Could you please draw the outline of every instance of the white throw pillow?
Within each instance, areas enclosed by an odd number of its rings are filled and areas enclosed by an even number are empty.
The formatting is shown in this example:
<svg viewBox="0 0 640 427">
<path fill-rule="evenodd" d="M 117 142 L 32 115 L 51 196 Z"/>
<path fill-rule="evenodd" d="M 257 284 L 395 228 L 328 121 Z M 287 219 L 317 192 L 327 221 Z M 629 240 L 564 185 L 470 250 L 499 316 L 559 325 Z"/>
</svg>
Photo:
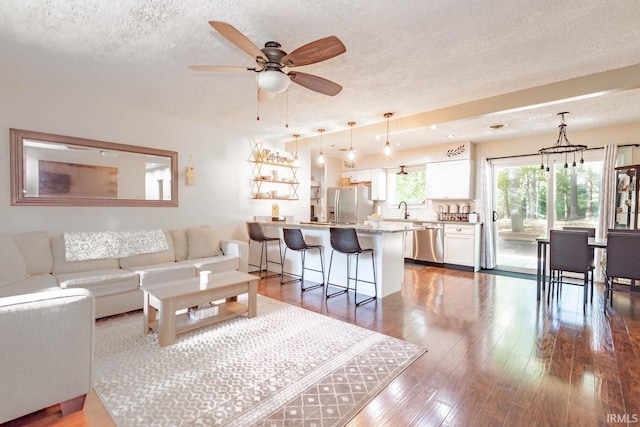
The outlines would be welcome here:
<svg viewBox="0 0 640 427">
<path fill-rule="evenodd" d="M 25 279 L 27 275 L 26 265 L 23 257 L 15 241 L 11 237 L 3 236 L 0 239 L 0 265 L 0 286 L 2 286 Z"/>
<path fill-rule="evenodd" d="M 216 256 L 222 254 L 220 247 L 220 240 L 217 232 L 210 228 L 199 227 L 195 228 L 191 228 L 187 230 L 188 246 L 188 259 L 195 259 Z"/>
<path fill-rule="evenodd" d="M 24 258 L 28 275 L 47 274 L 52 273 L 53 265 L 53 259 L 51 242 L 47 232 L 41 231 L 21 233 L 13 235 L 13 238 L 17 244 Z"/>
<path fill-rule="evenodd" d="M 175 261 L 182 261 L 188 259 L 188 251 L 187 230 L 183 229 L 179 230 L 169 230 L 172 238 L 175 254 Z"/>
</svg>

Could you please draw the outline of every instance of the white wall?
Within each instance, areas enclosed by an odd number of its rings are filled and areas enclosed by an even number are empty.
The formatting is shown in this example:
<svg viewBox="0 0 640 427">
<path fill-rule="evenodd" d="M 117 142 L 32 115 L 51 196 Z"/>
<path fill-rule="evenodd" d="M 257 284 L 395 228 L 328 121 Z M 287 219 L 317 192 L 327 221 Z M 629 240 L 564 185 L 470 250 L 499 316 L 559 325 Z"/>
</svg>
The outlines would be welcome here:
<svg viewBox="0 0 640 427">
<path fill-rule="evenodd" d="M 27 87 L 15 81 L 0 80 L 0 171 L 0 235 L 36 230 L 45 230 L 52 233 L 79 230 L 107 230 L 185 227 L 198 224 L 209 224 L 219 229 L 222 238 L 246 238 L 245 221 L 252 220 L 254 215 L 270 215 L 273 201 L 249 200 L 251 168 L 249 162 L 251 146 L 247 136 L 226 132 L 223 124 L 201 124 L 161 114 L 133 109 L 123 106 L 75 98 L 43 88 Z M 64 207 L 10 206 L 9 128 L 23 129 L 177 151 L 179 171 L 179 206 L 158 208 L 134 207 Z M 309 210 L 309 169 L 302 167 L 298 175 L 300 201 L 278 201 L 281 215 L 293 215 L 297 219 L 307 219 Z M 196 168 L 196 186 L 185 186 L 185 168 L 189 163 Z M 308 151 L 299 153 L 303 165 L 308 164 Z"/>
</svg>

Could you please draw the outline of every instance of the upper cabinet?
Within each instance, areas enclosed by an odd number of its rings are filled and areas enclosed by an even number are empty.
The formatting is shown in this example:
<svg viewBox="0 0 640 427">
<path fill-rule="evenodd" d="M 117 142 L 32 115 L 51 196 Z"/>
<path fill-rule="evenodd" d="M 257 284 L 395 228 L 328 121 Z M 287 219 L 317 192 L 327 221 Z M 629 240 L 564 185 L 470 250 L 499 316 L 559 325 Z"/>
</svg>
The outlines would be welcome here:
<svg viewBox="0 0 640 427">
<path fill-rule="evenodd" d="M 362 170 L 357 170 L 345 171 L 340 175 L 344 178 L 349 178 L 351 184 L 361 184 L 359 183 L 367 184 L 371 182 L 372 177 L 371 173 L 371 169 L 366 169 Z"/>
<path fill-rule="evenodd" d="M 426 168 L 426 198 L 431 199 L 473 199 L 474 181 L 474 164 L 473 160 L 452 160 L 440 162 L 427 163 Z"/>
<path fill-rule="evenodd" d="M 370 199 L 376 201 L 381 201 L 386 200 L 386 184 L 387 178 L 385 169 L 380 168 L 368 169 L 347 171 L 343 171 L 341 175 L 342 178 L 349 178 L 349 182 L 353 185 L 363 185 L 370 186 Z"/>
<path fill-rule="evenodd" d="M 386 200 L 387 196 L 387 174 L 385 169 L 371 169 L 371 188 L 370 192 L 371 196 L 371 200 L 378 201 L 382 201 Z"/>
</svg>

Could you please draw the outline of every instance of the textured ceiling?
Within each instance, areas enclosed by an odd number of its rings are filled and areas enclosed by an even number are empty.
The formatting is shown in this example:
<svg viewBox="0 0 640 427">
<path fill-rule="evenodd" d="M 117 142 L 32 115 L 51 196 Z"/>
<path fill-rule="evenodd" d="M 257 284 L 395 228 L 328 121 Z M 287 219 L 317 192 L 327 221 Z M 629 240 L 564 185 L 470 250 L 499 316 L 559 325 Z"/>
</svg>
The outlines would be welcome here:
<svg viewBox="0 0 640 427">
<path fill-rule="evenodd" d="M 336 135 L 348 146 L 347 121 L 356 121 L 354 145 L 361 154 L 380 149 L 365 132 L 356 133 L 359 127 L 385 130 L 384 112 L 393 112 L 391 131 L 403 147 L 452 142 L 445 135 L 454 134 L 459 141 L 481 141 L 553 131 L 558 123 L 555 112 L 569 110 L 569 130 L 640 121 L 640 90 L 634 89 L 598 97 L 490 116 L 484 115 L 438 124 L 438 129 L 423 128 L 413 131 L 403 124 L 402 118 L 538 86 L 640 63 L 640 2 L 633 0 L 496 0 L 492 1 L 424 0 L 393 2 L 386 0 L 229 0 L 207 1 L 185 0 L 0 0 L 0 77 L 24 81 L 69 95 L 127 105 L 219 125 L 261 141 L 291 141 L 293 132 L 316 139 L 319 126 Z M 205 73 L 188 70 L 187 65 L 219 65 L 254 66 L 253 60 L 207 25 L 208 20 L 224 21 L 234 26 L 261 48 L 267 40 L 279 41 L 286 52 L 330 34 L 339 37 L 348 49 L 346 53 L 330 60 L 296 69 L 335 81 L 345 88 L 333 98 L 291 84 L 289 91 L 259 105 L 260 122 L 256 120 L 257 111 L 255 75 L 250 71 L 234 73 Z M 497 122 L 510 124 L 498 133 L 487 127 Z"/>
</svg>

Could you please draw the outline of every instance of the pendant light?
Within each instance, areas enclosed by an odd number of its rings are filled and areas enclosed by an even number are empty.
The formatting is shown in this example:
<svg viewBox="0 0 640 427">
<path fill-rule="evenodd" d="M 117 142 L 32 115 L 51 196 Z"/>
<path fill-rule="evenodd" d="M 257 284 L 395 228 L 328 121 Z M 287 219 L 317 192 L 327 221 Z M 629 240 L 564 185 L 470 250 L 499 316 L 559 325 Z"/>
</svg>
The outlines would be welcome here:
<svg viewBox="0 0 640 427">
<path fill-rule="evenodd" d="M 347 155 L 349 161 L 353 162 L 355 158 L 355 152 L 354 152 L 352 143 L 353 141 L 353 126 L 357 123 L 353 122 L 347 122 L 348 126 L 350 126 L 350 147 L 348 152 Z"/>
<path fill-rule="evenodd" d="M 321 128 L 317 130 L 320 134 L 320 153 L 317 160 L 318 164 L 324 164 L 325 160 L 323 153 L 322 135 L 325 130 L 326 129 Z"/>
<path fill-rule="evenodd" d="M 295 153 L 294 157 L 293 166 L 298 167 L 299 167 L 298 148 L 298 137 L 301 135 L 297 134 L 293 134 L 293 135 L 295 139 Z"/>
<path fill-rule="evenodd" d="M 568 169 L 568 155 L 573 153 L 573 161 L 572 166 L 576 168 L 576 153 L 580 152 L 581 157 L 580 160 L 580 164 L 584 164 L 583 154 L 587 147 L 586 145 L 575 145 L 570 143 L 566 136 L 566 125 L 564 116 L 570 113 L 568 112 L 563 112 L 556 114 L 561 117 L 561 122 L 559 126 L 559 134 L 556 143 L 552 146 L 538 150 L 541 156 L 541 165 L 539 169 L 549 171 L 549 157 L 553 154 L 565 154 L 564 168 Z M 547 167 L 544 166 L 544 156 L 547 155 Z"/>
<path fill-rule="evenodd" d="M 385 159 L 389 159 L 391 152 L 391 146 L 389 140 L 389 120 L 393 115 L 393 113 L 385 113 L 384 116 L 387 120 L 386 137 L 386 141 L 383 153 L 384 153 L 384 157 Z"/>
</svg>

